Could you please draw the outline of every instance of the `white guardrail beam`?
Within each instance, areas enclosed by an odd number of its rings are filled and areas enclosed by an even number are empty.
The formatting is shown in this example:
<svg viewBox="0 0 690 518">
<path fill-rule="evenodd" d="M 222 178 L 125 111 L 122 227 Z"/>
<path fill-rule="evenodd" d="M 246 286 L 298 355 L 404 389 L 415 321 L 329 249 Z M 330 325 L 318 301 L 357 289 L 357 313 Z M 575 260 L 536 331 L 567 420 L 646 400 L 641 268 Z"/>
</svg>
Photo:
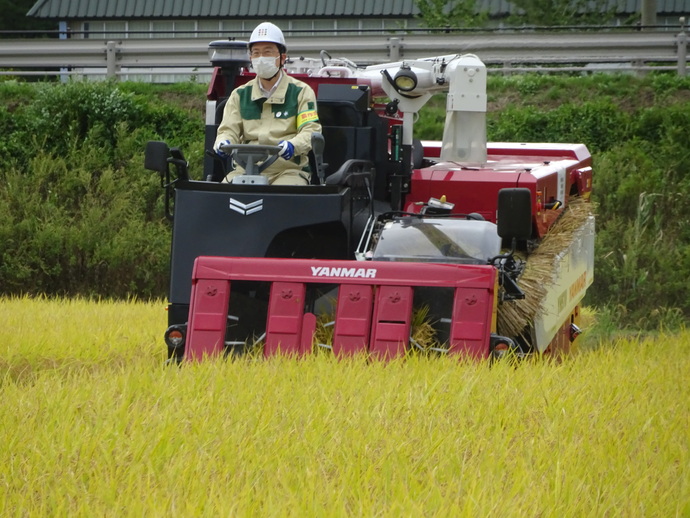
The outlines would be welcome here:
<svg viewBox="0 0 690 518">
<path fill-rule="evenodd" d="M 549 71 L 544 65 L 563 66 L 553 70 L 584 70 L 587 64 L 599 63 L 620 70 L 677 70 L 679 75 L 685 75 L 687 66 L 687 32 L 611 32 L 495 33 L 381 35 L 353 35 L 294 37 L 290 39 L 290 56 L 294 59 L 301 56 L 318 58 L 320 50 L 327 50 L 332 57 L 345 57 L 358 64 L 364 65 L 454 53 L 474 53 L 488 65 L 497 66 L 499 71 L 514 72 L 529 70 Z M 199 72 L 210 71 L 208 44 L 212 40 L 205 38 L 129 39 L 98 40 L 94 39 L 14 39 L 0 40 L 0 69 L 13 69 L 0 71 L 4 75 L 36 75 L 59 66 L 63 72 L 78 68 L 78 74 L 88 75 L 96 69 L 110 77 L 120 76 L 122 67 L 131 75 L 138 67 L 150 75 L 152 68 L 195 69 Z"/>
</svg>

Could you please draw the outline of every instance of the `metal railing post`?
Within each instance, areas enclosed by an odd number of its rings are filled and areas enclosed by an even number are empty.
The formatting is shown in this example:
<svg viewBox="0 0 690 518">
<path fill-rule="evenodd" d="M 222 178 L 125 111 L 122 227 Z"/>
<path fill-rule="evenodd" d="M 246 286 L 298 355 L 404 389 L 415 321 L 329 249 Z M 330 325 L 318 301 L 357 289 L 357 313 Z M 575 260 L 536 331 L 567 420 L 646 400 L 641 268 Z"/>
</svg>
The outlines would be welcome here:
<svg viewBox="0 0 690 518">
<path fill-rule="evenodd" d="M 117 48 L 116 50 L 117 43 L 114 41 L 108 41 L 106 45 L 106 77 L 109 79 L 117 79 L 117 65 L 116 61 L 117 55 Z"/>
<path fill-rule="evenodd" d="M 687 43 L 688 37 L 685 31 L 685 17 L 680 17 L 679 22 L 680 20 L 681 32 L 677 36 L 677 63 L 678 75 L 681 77 L 686 77 L 687 47 Z"/>
<path fill-rule="evenodd" d="M 396 37 L 391 37 L 388 41 L 389 58 L 391 62 L 395 62 L 400 60 L 401 56 L 401 49 L 402 47 L 400 38 Z"/>
<path fill-rule="evenodd" d="M 58 25 L 59 27 L 59 39 L 64 40 L 68 39 L 68 29 L 67 22 L 61 20 Z M 68 73 L 68 68 L 62 66 L 60 69 L 61 74 L 60 75 L 60 82 L 64 83 L 68 82 L 69 78 Z"/>
</svg>

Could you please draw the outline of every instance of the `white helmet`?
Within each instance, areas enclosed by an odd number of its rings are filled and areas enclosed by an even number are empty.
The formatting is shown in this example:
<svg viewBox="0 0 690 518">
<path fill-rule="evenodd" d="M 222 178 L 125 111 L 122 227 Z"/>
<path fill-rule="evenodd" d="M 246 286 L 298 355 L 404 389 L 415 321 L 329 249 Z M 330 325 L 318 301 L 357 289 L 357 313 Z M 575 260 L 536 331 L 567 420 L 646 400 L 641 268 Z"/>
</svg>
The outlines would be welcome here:
<svg viewBox="0 0 690 518">
<path fill-rule="evenodd" d="M 252 44 L 260 42 L 266 42 L 278 44 L 279 49 L 283 54 L 286 50 L 286 46 L 284 36 L 280 28 L 269 22 L 262 22 L 253 31 L 249 40 L 249 47 L 251 48 Z"/>
</svg>

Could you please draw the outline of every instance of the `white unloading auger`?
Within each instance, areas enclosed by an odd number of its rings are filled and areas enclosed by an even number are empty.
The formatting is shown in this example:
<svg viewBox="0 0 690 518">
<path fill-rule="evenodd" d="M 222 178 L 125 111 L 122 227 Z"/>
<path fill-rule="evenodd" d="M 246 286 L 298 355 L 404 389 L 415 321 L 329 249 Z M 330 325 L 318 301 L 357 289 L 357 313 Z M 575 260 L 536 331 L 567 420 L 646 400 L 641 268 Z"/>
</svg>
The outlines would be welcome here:
<svg viewBox="0 0 690 518">
<path fill-rule="evenodd" d="M 486 141 L 486 111 L 487 107 L 486 86 L 487 68 L 478 57 L 472 54 L 452 54 L 415 60 L 407 60 L 371 66 L 361 69 L 354 69 L 343 66 L 345 77 L 356 77 L 359 81 L 370 85 L 373 96 L 387 96 L 390 100 L 390 114 L 399 110 L 403 115 L 403 132 L 402 136 L 403 152 L 411 150 L 413 139 L 413 124 L 418 112 L 436 92 L 447 91 L 446 117 L 442 145 L 441 160 L 455 162 L 468 166 L 481 166 L 487 162 Z M 337 67 L 329 66 L 326 72 L 333 73 Z"/>
</svg>

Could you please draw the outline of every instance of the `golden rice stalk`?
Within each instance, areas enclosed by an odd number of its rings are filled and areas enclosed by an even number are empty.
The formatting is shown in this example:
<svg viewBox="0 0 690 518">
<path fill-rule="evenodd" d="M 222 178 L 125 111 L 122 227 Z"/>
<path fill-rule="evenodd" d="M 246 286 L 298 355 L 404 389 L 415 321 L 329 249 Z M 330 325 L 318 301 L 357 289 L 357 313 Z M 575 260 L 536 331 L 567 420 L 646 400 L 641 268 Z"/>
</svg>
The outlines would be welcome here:
<svg viewBox="0 0 690 518">
<path fill-rule="evenodd" d="M 411 334 L 411 342 L 412 350 L 421 350 L 426 352 L 433 348 L 442 348 L 436 337 L 436 332 L 429 314 L 430 309 L 428 305 L 424 305 L 413 309 L 410 334 Z"/>
<path fill-rule="evenodd" d="M 497 318 L 497 332 L 502 335 L 511 337 L 518 336 L 524 329 L 538 314 L 548 290 L 553 283 L 558 263 L 557 256 L 570 245 L 576 232 L 593 212 L 592 203 L 580 198 L 574 198 L 569 203 L 561 216 L 541 242 L 537 249 L 528 256 L 524 271 L 518 280 L 518 284 L 525 294 L 525 299 L 503 302 L 499 307 Z"/>
<path fill-rule="evenodd" d="M 437 348 L 442 346 L 436 338 L 436 331 L 433 326 L 433 322 L 429 315 L 429 307 L 425 305 L 413 309 L 410 331 L 412 346 L 419 350 L 427 351 L 431 348 Z M 325 313 L 318 315 L 313 341 L 316 350 L 324 349 L 324 346 L 332 347 L 333 341 L 334 327 L 333 322 L 335 317 L 333 313 Z"/>
<path fill-rule="evenodd" d="M 334 313 L 324 313 L 317 316 L 317 320 L 316 327 L 313 338 L 313 343 L 317 352 L 325 346 L 332 347 L 334 330 Z"/>
</svg>

